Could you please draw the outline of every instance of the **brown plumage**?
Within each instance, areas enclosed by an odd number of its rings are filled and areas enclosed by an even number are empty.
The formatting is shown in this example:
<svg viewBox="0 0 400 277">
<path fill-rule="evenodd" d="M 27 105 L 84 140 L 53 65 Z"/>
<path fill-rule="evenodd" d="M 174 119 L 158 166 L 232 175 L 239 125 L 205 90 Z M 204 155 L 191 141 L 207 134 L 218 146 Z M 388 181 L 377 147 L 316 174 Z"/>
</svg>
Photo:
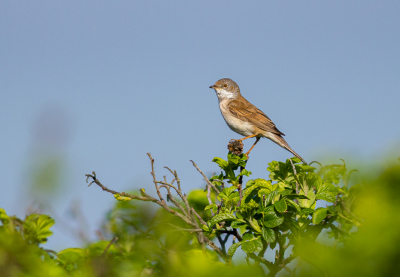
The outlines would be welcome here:
<svg viewBox="0 0 400 277">
<path fill-rule="evenodd" d="M 229 110 L 234 116 L 244 121 L 247 121 L 253 124 L 257 127 L 265 131 L 273 133 L 279 135 L 285 135 L 277 129 L 275 125 L 270 119 L 270 118 L 244 98 L 243 96 L 239 95 L 237 99 L 232 101 L 228 104 Z"/>
<path fill-rule="evenodd" d="M 244 136 L 240 141 L 253 137 L 257 137 L 256 141 L 246 154 L 248 155 L 260 138 L 265 137 L 273 141 L 290 152 L 301 160 L 306 163 L 304 159 L 293 150 L 283 138 L 284 134 L 280 131 L 277 128 L 270 118 L 259 109 L 253 105 L 242 96 L 238 85 L 231 79 L 226 78 L 217 81 L 214 85 L 209 87 L 216 91 L 219 101 L 219 107 L 224 118 L 229 127 L 234 131 Z"/>
</svg>

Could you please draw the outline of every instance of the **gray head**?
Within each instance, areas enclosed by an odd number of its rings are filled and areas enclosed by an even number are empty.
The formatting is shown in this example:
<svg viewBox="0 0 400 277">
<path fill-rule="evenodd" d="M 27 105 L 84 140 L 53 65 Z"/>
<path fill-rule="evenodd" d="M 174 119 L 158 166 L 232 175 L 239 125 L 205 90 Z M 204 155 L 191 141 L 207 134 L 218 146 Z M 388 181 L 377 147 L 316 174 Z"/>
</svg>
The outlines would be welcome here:
<svg viewBox="0 0 400 277">
<path fill-rule="evenodd" d="M 233 99 L 237 98 L 240 94 L 240 90 L 238 85 L 232 80 L 228 78 L 224 78 L 219 80 L 214 84 L 215 85 L 209 87 L 214 89 L 219 99 L 220 100 L 229 99 Z"/>
</svg>

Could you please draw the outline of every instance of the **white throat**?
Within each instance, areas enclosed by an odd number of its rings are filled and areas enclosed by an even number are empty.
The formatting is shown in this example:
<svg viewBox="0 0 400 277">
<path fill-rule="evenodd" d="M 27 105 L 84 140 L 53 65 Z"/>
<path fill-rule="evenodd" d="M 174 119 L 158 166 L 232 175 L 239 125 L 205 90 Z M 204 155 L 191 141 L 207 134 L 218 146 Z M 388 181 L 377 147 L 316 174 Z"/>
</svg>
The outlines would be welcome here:
<svg viewBox="0 0 400 277">
<path fill-rule="evenodd" d="M 220 101 L 228 99 L 233 99 L 235 98 L 233 92 L 230 92 L 223 89 L 215 89 L 217 95 Z"/>
</svg>

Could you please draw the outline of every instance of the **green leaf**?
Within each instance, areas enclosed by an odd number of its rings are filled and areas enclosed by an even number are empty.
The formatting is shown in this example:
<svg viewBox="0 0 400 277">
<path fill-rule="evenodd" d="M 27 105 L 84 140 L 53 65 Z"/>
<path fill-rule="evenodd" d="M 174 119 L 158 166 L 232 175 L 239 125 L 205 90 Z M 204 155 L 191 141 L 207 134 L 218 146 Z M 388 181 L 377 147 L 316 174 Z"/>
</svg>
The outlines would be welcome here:
<svg viewBox="0 0 400 277">
<path fill-rule="evenodd" d="M 245 232 L 247 233 L 244 233 L 242 237 L 242 241 L 245 241 L 254 239 L 254 235 L 250 232 Z"/>
<path fill-rule="evenodd" d="M 282 213 L 286 212 L 287 208 L 287 205 L 285 199 L 282 199 L 274 203 L 275 206 L 275 208 L 278 212 Z"/>
<path fill-rule="evenodd" d="M 118 254 L 119 252 L 116 247 L 114 243 L 113 242 L 110 246 L 110 241 L 102 240 L 101 241 L 95 242 L 87 246 L 88 252 L 91 256 L 95 256 L 93 255 L 99 256 L 103 254 L 106 248 L 107 250 L 107 254 Z"/>
<path fill-rule="evenodd" d="M 336 193 L 336 195 L 339 191 L 337 187 L 330 183 L 325 183 L 321 184 L 318 188 L 318 192 L 329 192 Z"/>
<path fill-rule="evenodd" d="M 212 161 L 216 163 L 220 166 L 221 169 L 224 169 L 228 167 L 228 165 L 229 165 L 227 161 L 226 161 L 221 158 L 217 157 L 215 157 Z"/>
<path fill-rule="evenodd" d="M 228 253 L 228 256 L 232 257 L 236 251 L 239 246 L 242 245 L 242 242 L 240 242 L 232 244 L 228 250 L 227 255 Z"/>
<path fill-rule="evenodd" d="M 290 195 L 290 194 L 292 191 L 293 190 L 285 189 L 282 191 L 281 190 L 281 194 L 284 198 L 284 196 Z"/>
<path fill-rule="evenodd" d="M 231 194 L 238 188 L 234 186 L 230 186 L 232 187 L 227 187 L 223 189 L 223 191 L 219 194 L 217 198 L 218 198 L 219 202 L 220 201 L 223 199 L 228 199 Z"/>
<path fill-rule="evenodd" d="M 301 209 L 299 205 L 297 203 L 290 199 L 285 199 L 288 205 L 289 205 L 296 209 L 297 212 L 301 213 Z"/>
<path fill-rule="evenodd" d="M 318 224 L 323 220 L 324 220 L 327 215 L 328 209 L 326 208 L 319 208 L 315 210 L 312 217 L 312 223 L 314 224 Z"/>
<path fill-rule="evenodd" d="M 285 195 L 284 197 L 290 199 L 306 199 L 310 200 L 309 199 L 307 196 L 298 194 L 287 194 L 289 195 Z"/>
<path fill-rule="evenodd" d="M 213 204 L 206 206 L 204 210 L 208 210 L 212 209 L 213 212 L 216 213 L 218 209 L 218 206 L 216 204 Z"/>
<path fill-rule="evenodd" d="M 252 218 L 254 219 L 248 221 L 248 222 L 250 225 L 252 229 L 258 233 L 262 232 L 261 231 L 261 229 L 256 219 Z"/>
<path fill-rule="evenodd" d="M 237 219 L 237 220 L 231 222 L 231 227 L 234 228 L 238 228 L 246 224 L 246 221 L 241 219 Z"/>
<path fill-rule="evenodd" d="M 239 176 L 243 176 L 241 175 L 249 177 L 250 174 L 251 176 L 252 172 L 245 169 L 245 168 L 237 175 Z"/>
<path fill-rule="evenodd" d="M 280 225 L 284 222 L 284 217 L 281 215 L 276 214 L 274 210 L 265 214 L 264 219 L 264 226 L 268 228 L 272 228 L 276 227 Z"/>
<path fill-rule="evenodd" d="M 255 184 L 255 180 L 253 179 L 251 179 L 247 181 L 245 188 L 247 188 Z"/>
<path fill-rule="evenodd" d="M 23 228 L 25 236 L 29 241 L 35 244 L 44 243 L 46 242 L 48 237 L 52 235 L 52 231 L 50 231 L 50 227 L 56 222 L 50 216 L 42 214 L 43 215 L 37 214 L 33 214 L 26 217 L 23 224 Z"/>
<path fill-rule="evenodd" d="M 260 189 L 258 192 L 258 196 L 261 198 L 264 196 L 268 196 L 271 192 L 269 189 L 263 188 L 264 189 Z"/>
<path fill-rule="evenodd" d="M 308 215 L 314 212 L 314 209 L 307 208 L 303 208 L 301 211 L 303 215 Z"/>
<path fill-rule="evenodd" d="M 228 163 L 232 163 L 236 165 L 240 162 L 240 156 L 235 155 L 229 152 L 228 155 Z"/>
<path fill-rule="evenodd" d="M 119 194 L 114 194 L 115 199 L 119 201 L 128 201 L 132 200 L 132 198 L 124 196 L 120 196 Z"/>
<path fill-rule="evenodd" d="M 258 178 L 254 180 L 255 184 L 264 188 L 266 188 L 272 191 L 272 187 L 271 180 L 268 180 L 268 181 L 264 179 Z"/>
<path fill-rule="evenodd" d="M 296 157 L 291 157 L 293 158 L 289 158 L 293 161 L 294 164 L 299 163 L 301 163 L 301 160 L 300 159 Z"/>
<path fill-rule="evenodd" d="M 336 194 L 331 192 L 318 192 L 316 195 L 316 199 L 318 199 L 333 203 L 336 201 Z"/>
<path fill-rule="evenodd" d="M 263 246 L 261 241 L 261 237 L 255 238 L 252 236 L 254 238 L 247 240 L 245 240 L 245 236 L 243 236 L 242 244 L 241 246 L 242 250 L 246 253 L 250 253 L 259 252 L 261 251 Z"/>
<path fill-rule="evenodd" d="M 86 249 L 74 248 L 69 248 L 58 252 L 57 256 L 60 263 L 61 262 L 67 270 L 71 270 L 75 268 L 76 266 L 85 262 L 87 255 L 88 251 Z"/>
<path fill-rule="evenodd" d="M 5 224 L 9 222 L 9 217 L 6 213 L 4 209 L 0 208 L 0 219 L 3 224 Z"/>
<path fill-rule="evenodd" d="M 262 236 L 267 243 L 273 243 L 276 239 L 275 233 L 273 229 L 267 228 L 263 228 L 262 231 Z"/>
<path fill-rule="evenodd" d="M 307 194 L 307 196 L 309 200 L 305 199 L 300 199 L 298 200 L 300 208 L 308 208 L 312 207 L 312 206 L 315 202 L 315 195 L 313 191 L 311 190 L 309 190 Z M 302 195 L 304 195 L 305 194 L 303 190 L 301 190 L 300 193 Z"/>
<path fill-rule="evenodd" d="M 267 206 L 271 204 L 273 199 L 280 194 L 280 192 L 276 190 L 272 191 L 270 194 L 269 193 L 265 199 L 264 205 Z"/>
<path fill-rule="evenodd" d="M 235 216 L 235 215 L 227 213 L 221 213 L 223 214 L 218 214 L 213 217 L 208 223 L 208 224 L 210 227 L 214 225 L 219 222 L 224 221 L 232 221 L 238 219 Z"/>
<path fill-rule="evenodd" d="M 202 224 L 204 225 L 201 226 L 204 231 L 209 232 L 210 230 L 210 228 L 206 225 Z"/>
</svg>

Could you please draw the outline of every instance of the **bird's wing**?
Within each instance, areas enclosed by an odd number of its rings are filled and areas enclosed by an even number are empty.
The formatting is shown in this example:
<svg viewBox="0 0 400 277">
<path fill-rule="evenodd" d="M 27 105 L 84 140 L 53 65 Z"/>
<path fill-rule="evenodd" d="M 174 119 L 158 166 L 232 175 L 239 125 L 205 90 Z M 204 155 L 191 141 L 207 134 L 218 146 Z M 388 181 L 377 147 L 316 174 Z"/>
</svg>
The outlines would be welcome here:
<svg viewBox="0 0 400 277">
<path fill-rule="evenodd" d="M 265 131 L 273 133 L 279 135 L 285 135 L 277 129 L 275 125 L 270 119 L 270 118 L 257 108 L 245 99 L 246 98 L 241 97 L 240 101 L 238 100 L 233 100 L 228 104 L 228 108 L 232 115 L 241 120 L 246 121 L 253 124 L 257 127 Z"/>
</svg>

